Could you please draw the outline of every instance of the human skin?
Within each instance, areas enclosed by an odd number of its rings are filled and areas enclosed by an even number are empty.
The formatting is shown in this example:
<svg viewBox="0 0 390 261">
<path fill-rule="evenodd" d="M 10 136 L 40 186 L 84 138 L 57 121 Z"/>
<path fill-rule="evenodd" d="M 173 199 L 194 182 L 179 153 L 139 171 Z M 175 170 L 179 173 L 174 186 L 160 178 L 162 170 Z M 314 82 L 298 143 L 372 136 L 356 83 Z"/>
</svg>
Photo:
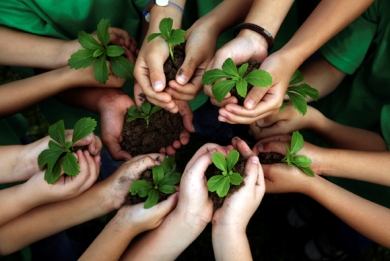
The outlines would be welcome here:
<svg viewBox="0 0 390 261">
<path fill-rule="evenodd" d="M 310 197 L 326 208 L 340 219 L 358 232 L 370 239 L 386 247 L 390 247 L 389 239 L 390 235 L 390 230 L 387 229 L 390 216 L 390 210 L 387 208 L 360 197 L 338 186 L 315 174 L 315 177 L 310 177 L 306 175 L 297 168 L 290 167 L 285 164 L 279 163 L 277 164 L 263 165 L 266 187 L 266 193 L 301 193 Z M 388 180 L 386 183 L 379 183 L 384 185 L 389 184 Z M 350 166 L 354 164 L 347 164 Z"/>
<path fill-rule="evenodd" d="M 128 193 L 130 185 L 136 180 L 138 180 L 143 171 L 152 168 L 155 164 L 160 164 L 165 155 L 161 154 L 148 154 L 135 157 L 121 165 L 116 171 L 107 178 L 97 183 L 76 198 L 59 202 L 42 205 L 31 210 L 21 215 L 5 224 L 0 227 L 0 256 L 8 255 L 30 244 L 71 227 L 93 219 L 109 213 L 114 210 L 118 210 L 123 205 L 125 197 Z"/>
<path fill-rule="evenodd" d="M 374 0 L 367 0 L 358 2 L 351 0 L 344 1 L 328 0 L 326 1 L 321 1 L 302 25 L 293 36 L 287 44 L 277 51 L 265 58 L 262 62 L 260 69 L 265 70 L 270 73 L 273 79 L 272 85 L 267 88 L 253 88 L 248 94 L 244 102 L 244 106 L 237 106 L 237 100 L 228 94 L 225 101 L 218 103 L 213 99 L 210 86 L 205 86 L 205 93 L 210 96 L 212 103 L 221 107 L 218 119 L 221 121 L 233 124 L 237 123 L 248 124 L 277 112 L 281 105 L 288 85 L 291 77 L 296 70 L 300 65 L 326 42 L 332 37 L 339 32 L 354 20 L 367 9 Z M 250 45 L 240 49 L 240 45 L 229 45 L 228 42 L 226 51 L 223 46 L 216 54 L 220 62 L 214 63 L 208 69 L 220 68 L 223 61 L 229 57 L 230 50 L 239 50 L 233 58 L 236 63 L 247 61 L 254 58 L 260 58 L 254 54 L 260 50 L 257 43 L 255 48 L 249 48 Z M 280 18 L 275 25 L 269 15 L 264 17 L 257 14 L 262 10 L 256 8 L 262 6 L 264 0 L 256 0 L 250 12 L 244 22 L 257 24 L 264 27 L 273 35 L 275 28 L 279 28 Z M 240 38 L 250 38 L 257 33 L 244 28 L 233 41 L 239 42 Z M 281 9 L 266 9 L 270 14 L 269 10 L 278 10 L 281 14 L 286 14 L 282 5 Z M 328 19 L 331 15 L 332 19 Z"/>
</svg>

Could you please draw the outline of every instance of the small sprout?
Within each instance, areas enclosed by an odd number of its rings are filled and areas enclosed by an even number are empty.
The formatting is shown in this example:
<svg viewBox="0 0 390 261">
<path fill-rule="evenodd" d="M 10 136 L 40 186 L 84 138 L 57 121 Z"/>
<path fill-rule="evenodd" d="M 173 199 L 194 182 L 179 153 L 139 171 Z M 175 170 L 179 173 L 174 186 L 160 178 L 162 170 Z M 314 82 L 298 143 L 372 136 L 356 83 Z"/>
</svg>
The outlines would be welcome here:
<svg viewBox="0 0 390 261">
<path fill-rule="evenodd" d="M 50 184 L 54 184 L 59 178 L 61 174 L 61 169 L 63 169 L 64 173 L 70 176 L 77 176 L 80 172 L 80 168 L 76 158 L 73 154 L 73 145 L 75 142 L 84 138 L 94 130 L 97 124 L 95 120 L 90 118 L 82 118 L 75 123 L 72 141 L 65 141 L 65 131 L 64 122 L 62 119 L 48 128 L 49 135 L 53 140 L 48 141 L 49 149 L 42 151 L 38 157 L 38 164 L 40 169 L 43 170 L 46 165 L 46 169 L 44 179 Z"/>
<path fill-rule="evenodd" d="M 173 49 L 175 45 L 183 43 L 185 41 L 184 36 L 186 32 L 185 30 L 179 29 L 172 29 L 173 25 L 173 19 L 171 18 L 166 18 L 162 19 L 159 25 L 160 33 L 153 33 L 147 37 L 147 42 L 151 41 L 155 38 L 161 36 L 168 44 L 171 57 L 173 61 L 174 59 Z"/>
<path fill-rule="evenodd" d="M 132 183 L 130 188 L 130 192 L 133 196 L 137 194 L 141 197 L 147 197 L 144 206 L 145 209 L 149 209 L 158 203 L 159 197 L 159 192 L 161 192 L 168 195 L 176 192 L 174 185 L 178 184 L 181 177 L 181 173 L 177 172 L 175 163 L 173 157 L 166 157 L 160 166 L 157 165 L 152 168 L 153 182 L 155 184 L 151 184 L 145 180 L 138 180 Z"/>
<path fill-rule="evenodd" d="M 134 106 L 130 107 L 128 111 L 129 119 L 128 117 L 127 122 L 130 122 L 134 120 L 139 118 L 143 118 L 146 122 L 147 128 L 149 125 L 150 121 L 150 117 L 155 113 L 160 110 L 161 110 L 161 107 L 153 105 L 149 102 L 147 101 L 141 105 L 141 108 Z"/>
<path fill-rule="evenodd" d="M 124 79 L 132 79 L 133 75 L 134 65 L 127 59 L 123 56 L 126 50 L 122 47 L 117 45 L 109 45 L 110 37 L 108 30 L 110 26 L 110 22 L 109 19 L 102 19 L 97 26 L 97 36 L 100 42 L 100 43 L 91 35 L 86 33 L 85 31 L 80 31 L 78 34 L 78 41 L 84 49 L 82 49 L 72 54 L 68 61 L 69 67 L 75 69 L 86 68 L 94 62 L 94 72 L 95 78 L 99 83 L 104 84 L 108 79 L 109 72 L 106 61 L 109 60 L 111 64 L 111 71 L 117 76 Z"/>
<path fill-rule="evenodd" d="M 294 74 L 291 79 L 286 93 L 289 97 L 295 109 L 296 108 L 300 114 L 305 115 L 307 111 L 307 106 L 306 99 L 308 95 L 310 97 L 317 102 L 319 94 L 317 89 L 313 88 L 307 84 L 301 84 L 296 86 L 294 85 L 301 82 L 304 80 L 303 75 L 298 69 Z M 281 108 L 282 110 L 285 106 L 284 102 Z"/>
<path fill-rule="evenodd" d="M 295 167 L 301 168 L 300 169 L 309 176 L 310 176 L 314 177 L 314 173 L 310 168 L 311 160 L 307 157 L 302 155 L 296 156 L 297 153 L 302 149 L 304 145 L 304 141 L 303 136 L 298 132 L 300 131 L 296 131 L 292 133 L 292 138 L 290 148 L 286 143 L 286 153 L 285 157 L 280 161 L 286 163 L 290 166 Z"/>
<path fill-rule="evenodd" d="M 223 64 L 222 69 L 215 69 L 207 71 L 203 74 L 202 79 L 202 83 L 205 85 L 213 84 L 212 89 L 213 95 L 218 102 L 221 102 L 224 98 L 230 91 L 234 87 L 236 87 L 237 92 L 241 97 L 245 98 L 247 94 L 247 90 L 248 84 L 258 87 L 269 87 L 272 83 L 272 78 L 270 74 L 266 71 L 258 69 L 252 71 L 246 75 L 245 74 L 248 67 L 248 63 L 242 64 L 238 70 L 236 66 L 232 59 L 228 58 Z M 226 80 L 217 81 L 221 79 L 225 79 Z"/>
<path fill-rule="evenodd" d="M 218 152 L 213 153 L 212 157 L 212 161 L 217 168 L 222 171 L 222 175 L 215 175 L 210 178 L 207 182 L 207 187 L 210 192 L 216 192 L 221 199 L 227 195 L 230 188 L 230 184 L 236 185 L 240 185 L 243 181 L 241 174 L 237 173 L 232 170 L 238 161 L 240 153 L 236 150 L 231 150 L 228 154 L 226 158 L 224 157 L 222 153 Z"/>
</svg>

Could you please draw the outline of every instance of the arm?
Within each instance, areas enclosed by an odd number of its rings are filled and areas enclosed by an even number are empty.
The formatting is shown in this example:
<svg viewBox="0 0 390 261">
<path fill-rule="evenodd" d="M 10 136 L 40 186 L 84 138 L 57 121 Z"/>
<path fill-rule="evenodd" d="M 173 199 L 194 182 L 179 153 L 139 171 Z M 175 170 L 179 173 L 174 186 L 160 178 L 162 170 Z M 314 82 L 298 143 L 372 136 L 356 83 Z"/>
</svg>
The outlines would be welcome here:
<svg viewBox="0 0 390 261">
<path fill-rule="evenodd" d="M 227 104 L 220 114 L 224 114 L 223 119 L 228 122 L 243 123 L 248 124 L 277 112 L 282 103 L 287 86 L 291 77 L 295 71 L 303 62 L 326 42 L 359 16 L 374 0 L 367 0 L 357 3 L 352 0 L 342 1 L 329 0 L 325 1 L 321 1 L 309 17 L 293 36 L 288 43 L 279 50 L 267 57 L 259 68 L 269 72 L 273 78 L 273 82 L 271 86 L 267 88 L 254 88 L 248 94 L 244 103 L 244 107 L 240 107 L 233 103 Z M 256 11 L 252 7 L 251 11 Z M 332 15 L 332 19 L 328 18 Z"/>
<path fill-rule="evenodd" d="M 128 193 L 131 183 L 138 179 L 143 171 L 157 164 L 157 160 L 165 156 L 161 154 L 149 154 L 136 157 L 122 164 L 120 168 L 103 181 L 97 183 L 77 197 L 69 200 L 48 204 L 37 207 L 10 221 L 0 227 L 0 256 L 6 255 L 14 252 L 34 242 L 71 227 L 101 216 L 111 212 L 120 208 L 124 202 L 125 197 Z"/>
<path fill-rule="evenodd" d="M 322 205 L 354 229 L 365 236 L 378 243 L 386 247 L 390 247 L 389 241 L 390 233 L 390 229 L 383 229 L 388 227 L 388 221 L 390 218 L 390 210 L 384 207 L 360 197 L 316 175 L 315 177 L 308 177 L 296 168 L 289 167 L 285 164 L 274 164 L 263 166 L 266 183 L 266 193 L 278 193 L 295 192 L 302 193 L 312 198 Z"/>
</svg>

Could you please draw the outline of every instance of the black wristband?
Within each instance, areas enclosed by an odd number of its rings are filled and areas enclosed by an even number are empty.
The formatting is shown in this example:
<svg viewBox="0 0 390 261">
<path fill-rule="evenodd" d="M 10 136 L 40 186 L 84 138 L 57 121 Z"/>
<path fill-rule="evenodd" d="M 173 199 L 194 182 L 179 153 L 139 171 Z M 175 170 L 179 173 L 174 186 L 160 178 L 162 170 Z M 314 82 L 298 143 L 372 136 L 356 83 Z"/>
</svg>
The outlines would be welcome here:
<svg viewBox="0 0 390 261">
<path fill-rule="evenodd" d="M 240 31 L 240 30 L 245 29 L 249 29 L 258 33 L 264 37 L 265 37 L 266 40 L 268 44 L 268 52 L 273 48 L 274 44 L 274 40 L 271 34 L 267 30 L 262 27 L 255 24 L 249 23 L 244 23 L 235 28 L 234 33 L 234 37 L 236 37 Z"/>
</svg>

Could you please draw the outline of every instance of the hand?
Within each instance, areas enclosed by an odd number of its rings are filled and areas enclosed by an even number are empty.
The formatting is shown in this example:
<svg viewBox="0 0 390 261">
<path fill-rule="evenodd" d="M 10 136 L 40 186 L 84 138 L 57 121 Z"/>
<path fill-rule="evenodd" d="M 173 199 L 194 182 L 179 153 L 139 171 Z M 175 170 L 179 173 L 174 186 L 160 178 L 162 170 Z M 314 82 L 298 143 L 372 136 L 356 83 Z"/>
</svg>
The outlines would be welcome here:
<svg viewBox="0 0 390 261">
<path fill-rule="evenodd" d="M 266 71 L 272 76 L 273 82 L 271 86 L 267 88 L 252 88 L 245 99 L 243 107 L 236 104 L 236 99 L 230 98 L 225 103 L 225 107 L 220 110 L 219 120 L 224 122 L 231 123 L 250 124 L 258 120 L 276 113 L 278 112 L 283 102 L 290 79 L 296 69 L 295 65 L 290 65 L 290 58 L 279 52 L 275 52 L 265 59 L 259 68 Z"/>
<path fill-rule="evenodd" d="M 323 118 L 323 115 L 317 110 L 310 106 L 307 107 L 307 112 L 304 116 L 299 113 L 293 106 L 291 102 L 286 102 L 286 107 L 282 110 L 275 114 L 259 120 L 255 122 L 250 125 L 250 132 L 252 136 L 256 139 L 260 139 L 275 135 L 286 134 L 292 133 L 292 132 L 297 130 L 306 129 L 312 127 L 315 122 Z"/>
<path fill-rule="evenodd" d="M 99 174 L 100 168 L 100 156 L 96 156 L 92 157 L 88 151 L 83 151 L 79 150 L 75 153 L 80 169 L 80 173 L 74 177 L 62 174 L 58 180 L 53 184 L 48 184 L 44 179 L 44 171 L 40 171 L 29 179 L 26 184 L 26 190 L 31 191 L 31 196 L 36 201 L 38 205 L 64 200 L 76 197 L 89 188 L 94 184 Z"/>
<path fill-rule="evenodd" d="M 291 143 L 291 135 L 278 135 L 276 136 L 269 137 L 261 140 L 255 144 L 252 150 L 255 155 L 257 155 L 261 152 L 276 152 L 285 155 L 286 153 L 286 145 Z M 296 155 L 302 155 L 306 156 L 311 159 L 311 163 L 310 167 L 313 171 L 315 173 L 319 175 L 323 173 L 321 161 L 321 155 L 323 155 L 325 149 L 314 145 L 304 141 L 304 146 Z M 263 167 L 266 165 L 264 163 Z"/>
</svg>

